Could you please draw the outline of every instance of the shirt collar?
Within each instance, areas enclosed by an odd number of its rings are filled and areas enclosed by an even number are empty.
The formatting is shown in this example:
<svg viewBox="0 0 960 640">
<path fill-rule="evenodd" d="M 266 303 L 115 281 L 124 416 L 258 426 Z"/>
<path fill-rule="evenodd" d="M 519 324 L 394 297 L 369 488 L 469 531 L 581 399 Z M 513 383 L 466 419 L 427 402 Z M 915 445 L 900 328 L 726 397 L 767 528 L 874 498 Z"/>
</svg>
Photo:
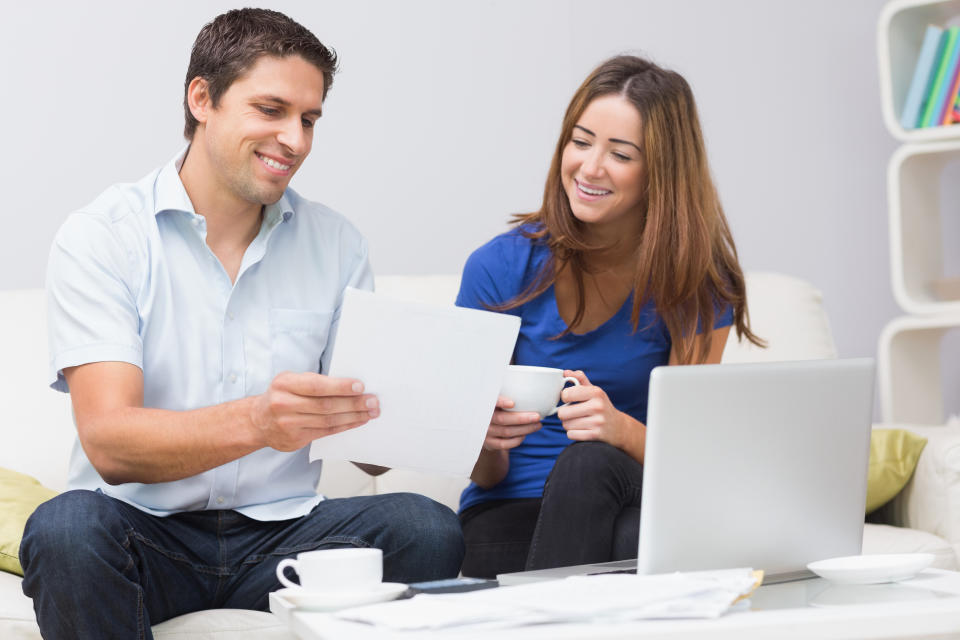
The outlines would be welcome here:
<svg viewBox="0 0 960 640">
<path fill-rule="evenodd" d="M 189 143 L 178 154 L 162 167 L 155 183 L 154 216 L 164 211 L 180 211 L 195 215 L 196 213 L 179 175 L 180 170 L 190 148 Z M 264 220 L 270 226 L 289 221 L 294 214 L 294 210 L 288 198 L 286 189 L 280 199 L 275 203 L 266 206 L 264 210 Z"/>
</svg>

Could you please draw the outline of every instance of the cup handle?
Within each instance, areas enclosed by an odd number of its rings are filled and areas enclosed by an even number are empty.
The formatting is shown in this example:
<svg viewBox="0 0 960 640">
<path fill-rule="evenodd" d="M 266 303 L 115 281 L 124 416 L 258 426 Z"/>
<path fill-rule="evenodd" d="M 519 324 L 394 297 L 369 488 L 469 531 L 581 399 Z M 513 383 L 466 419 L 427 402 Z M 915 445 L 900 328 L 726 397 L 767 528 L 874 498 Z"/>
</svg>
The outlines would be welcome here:
<svg viewBox="0 0 960 640">
<path fill-rule="evenodd" d="M 568 382 L 573 384 L 575 386 L 580 386 L 579 380 L 570 376 L 566 376 L 568 377 L 564 377 L 564 385 Z M 556 414 L 559 408 L 566 406 L 571 403 L 567 403 L 554 407 L 548 415 L 552 415 Z"/>
<path fill-rule="evenodd" d="M 286 558 L 281 560 L 276 569 L 276 574 L 279 581 L 285 586 L 291 588 L 299 588 L 299 585 L 289 580 L 284 574 L 284 569 L 288 567 L 292 567 L 296 573 L 297 569 L 297 560 L 290 558 Z"/>
</svg>

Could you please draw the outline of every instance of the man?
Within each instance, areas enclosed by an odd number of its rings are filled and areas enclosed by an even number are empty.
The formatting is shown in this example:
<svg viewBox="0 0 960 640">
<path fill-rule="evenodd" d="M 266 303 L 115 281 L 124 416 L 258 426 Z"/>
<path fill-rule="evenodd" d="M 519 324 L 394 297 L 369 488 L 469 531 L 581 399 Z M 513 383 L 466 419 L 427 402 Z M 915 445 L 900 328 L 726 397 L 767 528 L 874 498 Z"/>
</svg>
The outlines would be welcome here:
<svg viewBox="0 0 960 640">
<path fill-rule="evenodd" d="M 364 393 L 362 380 L 328 378 L 329 337 L 337 322 L 344 287 L 372 288 L 365 240 L 343 217 L 287 188 L 311 149 L 313 131 L 336 68 L 336 56 L 305 28 L 278 12 L 245 8 L 225 13 L 203 28 L 195 42 L 187 74 L 184 100 L 188 149 L 136 184 L 116 185 L 67 220 L 54 241 L 48 272 L 52 386 L 71 393 L 78 436 L 71 462 L 70 491 L 41 506 L 28 523 L 21 549 L 24 593 L 32 598 L 44 638 L 151 637 L 151 625 L 191 611 L 215 607 L 267 609 L 267 593 L 279 587 L 274 570 L 280 559 L 308 550 L 346 546 L 382 548 L 385 581 L 410 582 L 456 576 L 462 557 L 462 536 L 453 512 L 423 497 L 407 494 L 323 500 L 315 492 L 321 464 L 308 462 L 308 445 L 313 439 L 360 426 L 379 415 L 377 397 Z"/>
</svg>

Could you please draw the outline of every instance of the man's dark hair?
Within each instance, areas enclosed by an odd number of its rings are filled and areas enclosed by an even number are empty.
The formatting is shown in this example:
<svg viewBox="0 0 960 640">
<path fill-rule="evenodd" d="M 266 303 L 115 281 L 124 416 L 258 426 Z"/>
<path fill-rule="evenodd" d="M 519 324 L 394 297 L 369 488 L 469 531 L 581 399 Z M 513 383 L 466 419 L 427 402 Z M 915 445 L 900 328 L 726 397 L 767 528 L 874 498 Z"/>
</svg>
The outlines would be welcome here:
<svg viewBox="0 0 960 640">
<path fill-rule="evenodd" d="M 262 55 L 281 57 L 299 55 L 322 71 L 324 79 L 324 99 L 331 86 L 337 69 L 337 57 L 334 50 L 325 46 L 309 30 L 280 12 L 265 9 L 245 8 L 228 11 L 218 16 L 202 28 L 194 43 L 184 85 L 185 137 L 191 141 L 198 124 L 188 106 L 187 93 L 191 81 L 198 76 L 207 80 L 210 98 L 214 107 L 233 82 L 251 68 Z"/>
</svg>

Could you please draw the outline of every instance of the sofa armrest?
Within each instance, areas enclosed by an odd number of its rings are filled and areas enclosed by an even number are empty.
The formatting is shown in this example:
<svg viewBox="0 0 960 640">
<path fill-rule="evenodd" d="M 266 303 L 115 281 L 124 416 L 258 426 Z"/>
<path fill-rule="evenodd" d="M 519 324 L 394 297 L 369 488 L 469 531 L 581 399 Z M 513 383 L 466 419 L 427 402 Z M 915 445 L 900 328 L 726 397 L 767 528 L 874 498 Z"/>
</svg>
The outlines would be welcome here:
<svg viewBox="0 0 960 640">
<path fill-rule="evenodd" d="M 891 516 L 895 525 L 926 531 L 942 537 L 960 553 L 960 421 L 954 419 L 946 425 L 940 426 L 899 425 L 884 425 L 885 428 L 903 428 L 928 439 L 927 443 L 920 457 L 912 478 L 892 502 Z"/>
</svg>

